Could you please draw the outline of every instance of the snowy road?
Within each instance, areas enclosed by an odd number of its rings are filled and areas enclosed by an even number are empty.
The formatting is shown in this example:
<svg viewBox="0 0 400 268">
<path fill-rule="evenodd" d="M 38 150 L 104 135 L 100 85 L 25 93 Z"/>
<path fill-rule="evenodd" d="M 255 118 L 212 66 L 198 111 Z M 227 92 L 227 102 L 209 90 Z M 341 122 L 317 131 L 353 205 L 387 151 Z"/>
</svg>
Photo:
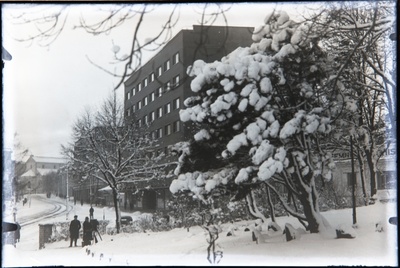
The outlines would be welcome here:
<svg viewBox="0 0 400 268">
<path fill-rule="evenodd" d="M 28 226 L 26 225 L 38 223 L 46 219 L 53 218 L 62 214 L 66 213 L 66 207 L 67 207 L 65 203 L 59 200 L 55 199 L 48 199 L 41 195 L 32 195 L 31 206 L 27 204 L 22 208 L 26 211 L 19 211 L 23 216 L 17 218 L 17 221 L 20 223 L 21 227 Z M 38 206 L 39 210 L 37 209 L 32 209 L 32 203 Z M 68 205 L 68 211 L 71 211 L 73 207 L 72 205 Z"/>
</svg>

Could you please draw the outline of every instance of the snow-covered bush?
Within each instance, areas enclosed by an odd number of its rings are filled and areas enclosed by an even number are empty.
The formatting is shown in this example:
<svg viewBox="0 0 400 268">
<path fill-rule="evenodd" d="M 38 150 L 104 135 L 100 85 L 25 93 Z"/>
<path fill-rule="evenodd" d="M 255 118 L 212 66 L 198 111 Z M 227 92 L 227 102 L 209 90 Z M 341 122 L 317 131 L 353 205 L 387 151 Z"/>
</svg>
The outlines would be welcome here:
<svg viewBox="0 0 400 268">
<path fill-rule="evenodd" d="M 70 222 L 56 222 L 52 223 L 52 234 L 49 242 L 55 242 L 63 240 L 68 240 L 70 236 L 69 229 Z M 98 230 L 100 234 L 105 234 L 106 232 L 107 227 L 110 221 L 108 220 L 99 220 Z M 80 232 L 80 236 L 81 238 L 83 234 L 83 230 L 81 227 Z"/>
<path fill-rule="evenodd" d="M 69 222 L 55 222 L 54 224 L 53 222 L 52 233 L 52 234 L 49 241 L 47 242 L 55 242 L 69 239 Z"/>
</svg>

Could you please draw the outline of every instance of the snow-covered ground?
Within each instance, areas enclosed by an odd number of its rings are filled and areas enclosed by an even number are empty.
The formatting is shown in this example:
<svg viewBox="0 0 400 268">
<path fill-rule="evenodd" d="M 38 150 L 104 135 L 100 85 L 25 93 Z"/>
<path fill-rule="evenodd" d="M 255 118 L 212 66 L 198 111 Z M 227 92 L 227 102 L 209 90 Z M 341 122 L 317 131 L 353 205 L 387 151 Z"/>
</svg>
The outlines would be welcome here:
<svg viewBox="0 0 400 268">
<path fill-rule="evenodd" d="M 254 220 L 222 225 L 222 233 L 217 241 L 218 245 L 217 249 L 224 253 L 219 265 L 241 266 L 245 265 L 264 266 L 281 266 L 294 265 L 299 266 L 322 265 L 356 265 L 379 266 L 397 266 L 398 262 L 397 226 L 388 224 L 388 218 L 397 215 L 396 203 L 377 203 L 373 205 L 357 208 L 357 218 L 356 239 L 337 239 L 316 234 L 303 234 L 299 240 L 285 242 L 281 233 L 269 242 L 257 244 L 253 242 L 251 232 L 243 231 L 247 226 L 254 224 Z M 3 245 L 2 266 L 12 267 L 33 266 L 51 266 L 55 265 L 74 266 L 120 266 L 127 265 L 131 266 L 148 265 L 210 265 L 206 258 L 207 251 L 206 232 L 200 227 L 193 227 L 188 231 L 183 228 L 164 232 L 128 233 L 123 233 L 116 235 L 102 235 L 103 240 L 96 244 L 85 248 L 79 247 L 69 248 L 69 241 L 62 241 L 49 244 L 43 249 L 39 250 L 38 224 L 33 224 L 21 228 L 21 241 L 15 248 L 11 245 Z M 347 209 L 324 212 L 323 214 L 333 227 L 343 225 L 352 226 L 352 209 Z M 30 207 L 19 204 L 17 218 L 25 217 L 39 212 L 51 206 L 34 199 Z M 114 220 L 114 210 L 110 208 L 95 208 L 94 218 Z M 81 221 L 89 214 L 89 206 L 77 204 L 68 216 L 70 220 L 75 213 Z M 279 217 L 276 222 L 283 228 L 286 223 L 290 223 L 296 228 L 301 227 L 300 223 L 292 217 Z M 51 219 L 47 219 L 42 222 L 66 221 L 66 213 Z M 376 232 L 376 226 L 379 222 L 384 228 L 384 232 Z M 233 229 L 237 229 L 232 236 L 227 236 L 227 232 Z M 135 217 L 139 213 L 121 213 Z"/>
</svg>

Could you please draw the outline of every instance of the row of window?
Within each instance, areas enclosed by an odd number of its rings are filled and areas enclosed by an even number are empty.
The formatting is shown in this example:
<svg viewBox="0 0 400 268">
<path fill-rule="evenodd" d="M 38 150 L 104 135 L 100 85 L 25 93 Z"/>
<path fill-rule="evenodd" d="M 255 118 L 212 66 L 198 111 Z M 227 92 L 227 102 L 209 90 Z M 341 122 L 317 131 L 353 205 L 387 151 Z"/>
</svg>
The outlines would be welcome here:
<svg viewBox="0 0 400 268">
<path fill-rule="evenodd" d="M 172 79 L 172 83 L 171 81 L 167 81 L 162 87 L 160 87 L 155 91 L 151 93 L 148 97 L 149 98 L 150 98 L 152 102 L 157 97 L 161 97 L 164 93 L 169 91 L 174 88 L 178 87 L 180 84 L 180 76 L 178 75 Z M 126 100 L 128 100 L 135 95 L 135 88 L 132 89 L 132 95 L 130 91 L 126 93 Z"/>
<path fill-rule="evenodd" d="M 153 71 L 149 76 L 144 78 L 142 81 L 137 84 L 137 86 L 132 88 L 131 91 L 126 93 L 126 98 L 127 100 L 134 96 L 143 89 L 148 86 L 148 84 L 154 81 L 155 79 L 155 74 Z M 168 71 L 171 67 L 171 62 L 169 58 L 168 60 L 164 62 L 164 64 L 158 67 L 157 70 L 157 77 L 160 77 L 164 72 Z M 172 86 L 170 81 L 164 84 L 164 90 L 167 91 L 171 89 L 171 87 L 175 87 L 179 86 L 179 75 L 174 77 L 172 81 Z M 180 62 L 179 52 L 175 54 L 174 55 L 172 59 L 172 64 L 174 65 Z"/>
<path fill-rule="evenodd" d="M 176 122 L 175 120 L 172 124 L 168 124 L 163 127 L 157 129 L 153 131 L 152 131 L 144 136 L 143 135 L 144 139 L 146 137 L 150 139 L 155 140 L 161 138 L 165 136 L 172 135 L 170 134 L 175 133 L 181 131 L 181 123 L 178 119 Z"/>
<path fill-rule="evenodd" d="M 169 82 L 165 83 L 164 87 L 160 87 L 155 91 L 151 93 L 147 96 L 142 99 L 141 104 L 139 101 L 137 104 L 137 109 L 140 109 L 145 106 L 150 102 L 154 101 L 156 98 L 160 97 L 166 92 L 170 91 L 171 89 L 179 86 L 179 75 L 173 79 L 173 83 Z M 130 96 L 128 93 L 127 97 L 127 101 L 130 97 Z"/>
<path fill-rule="evenodd" d="M 158 108 L 158 109 L 143 117 L 143 123 L 149 123 L 161 117 L 165 114 L 167 114 L 174 110 L 180 109 L 180 99 L 179 97 L 168 103 Z M 139 101 L 135 106 L 135 104 L 126 110 L 126 116 L 131 116 L 132 114 L 148 104 L 148 98 L 146 97 L 141 101 Z M 155 99 L 150 98 L 150 101 L 153 101 Z"/>
<path fill-rule="evenodd" d="M 393 171 L 378 171 L 376 174 L 377 178 L 377 180 L 378 186 L 377 184 L 378 189 L 392 189 L 395 187 L 396 179 L 395 172 Z M 345 177 L 347 181 L 347 185 L 348 187 L 352 187 L 353 183 L 353 178 L 352 173 L 345 173 Z M 358 174 L 359 173 L 355 172 L 355 185 L 357 185 L 357 178 Z"/>
<path fill-rule="evenodd" d="M 167 136 L 180 131 L 181 129 L 181 122 L 178 120 L 170 124 L 169 124 L 163 127 L 153 131 L 150 134 L 152 139 L 158 139 L 164 137 L 162 136 Z"/>
</svg>

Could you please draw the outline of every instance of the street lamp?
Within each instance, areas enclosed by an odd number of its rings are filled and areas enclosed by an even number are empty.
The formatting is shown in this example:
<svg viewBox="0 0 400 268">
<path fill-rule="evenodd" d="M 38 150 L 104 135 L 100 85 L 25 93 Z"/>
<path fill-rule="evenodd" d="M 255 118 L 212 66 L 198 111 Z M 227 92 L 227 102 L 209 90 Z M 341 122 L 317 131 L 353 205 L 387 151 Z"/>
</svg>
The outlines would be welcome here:
<svg viewBox="0 0 400 268">
<path fill-rule="evenodd" d="M 356 178 L 354 168 L 354 162 L 353 147 L 353 143 L 352 134 L 350 137 L 350 143 L 351 161 L 351 170 L 352 186 L 352 208 L 353 224 L 354 226 L 357 222 L 356 215 Z"/>
<path fill-rule="evenodd" d="M 66 182 L 66 211 L 67 209 L 66 216 L 66 220 L 68 220 L 69 216 L 68 202 L 69 198 L 69 188 L 68 173 L 68 168 L 67 166 Z"/>
<path fill-rule="evenodd" d="M 31 206 L 31 181 L 29 181 L 28 184 L 29 198 L 28 196 L 29 200 L 29 209 Z"/>
</svg>

